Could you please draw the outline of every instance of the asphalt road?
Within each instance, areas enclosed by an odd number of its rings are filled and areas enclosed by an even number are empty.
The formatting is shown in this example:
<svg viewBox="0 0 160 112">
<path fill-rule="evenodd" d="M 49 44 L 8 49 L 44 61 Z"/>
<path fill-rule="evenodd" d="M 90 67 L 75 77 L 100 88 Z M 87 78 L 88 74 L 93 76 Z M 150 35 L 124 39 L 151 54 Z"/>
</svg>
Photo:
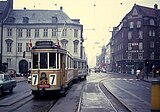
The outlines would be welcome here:
<svg viewBox="0 0 160 112">
<path fill-rule="evenodd" d="M 17 83 L 17 87 L 13 90 L 13 94 L 10 94 L 6 92 L 3 96 L 0 96 L 0 110 L 2 111 L 23 112 L 30 112 L 30 111 L 34 112 L 38 111 L 61 112 L 74 112 L 78 110 L 78 112 L 107 112 L 105 111 L 112 112 L 119 112 L 113 107 L 112 102 L 110 102 L 104 94 L 99 87 L 99 82 L 101 81 L 106 88 L 107 89 L 111 92 L 111 94 L 115 97 L 132 112 L 150 112 L 151 87 L 151 83 L 143 81 L 136 80 L 134 75 L 121 74 L 105 73 L 91 73 L 87 78 L 87 80 L 74 84 L 66 96 L 61 98 L 56 102 L 57 99 L 52 98 L 48 98 L 39 100 L 35 99 L 31 93 L 30 84 L 27 83 L 27 81 Z"/>
<path fill-rule="evenodd" d="M 80 112 L 95 112 L 100 111 L 102 112 L 111 111 L 115 112 L 114 111 L 118 112 L 118 110 L 111 109 L 114 108 L 109 104 L 105 97 L 101 94 L 100 90 L 98 87 L 98 82 L 101 81 L 102 81 L 103 85 L 110 91 L 112 95 L 118 99 L 126 108 L 132 112 L 150 112 L 150 108 L 151 90 L 151 83 L 144 81 L 140 80 L 136 80 L 136 78 L 134 75 L 124 74 L 102 73 L 91 73 L 90 76 L 87 77 L 87 81 L 86 83 L 84 92 L 82 96 L 81 107 L 81 108 Z"/>
</svg>

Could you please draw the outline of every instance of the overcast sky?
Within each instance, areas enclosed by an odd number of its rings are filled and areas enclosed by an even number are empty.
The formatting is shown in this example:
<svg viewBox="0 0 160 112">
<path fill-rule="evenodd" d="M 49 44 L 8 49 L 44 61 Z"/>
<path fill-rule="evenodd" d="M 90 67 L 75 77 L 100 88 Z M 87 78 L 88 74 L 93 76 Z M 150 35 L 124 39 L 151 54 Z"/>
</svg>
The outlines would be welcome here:
<svg viewBox="0 0 160 112">
<path fill-rule="evenodd" d="M 44 9 L 55 10 L 59 9 L 60 6 L 63 6 L 63 11 L 72 19 L 80 19 L 80 21 L 84 28 L 83 35 L 85 39 L 84 45 L 86 49 L 86 51 L 88 58 L 88 62 L 90 66 L 94 66 L 95 65 L 96 55 L 98 55 L 101 51 L 101 46 L 106 45 L 111 37 L 111 33 L 108 31 L 111 31 L 113 27 L 117 26 L 125 15 L 130 11 L 135 3 L 139 5 L 145 6 L 153 8 L 155 3 L 157 3 L 159 7 L 158 8 L 160 7 L 160 0 L 13 0 L 14 2 L 14 9 L 22 9 L 25 7 L 28 9 Z M 101 43 L 99 44 L 94 44 L 96 43 Z M 94 30 L 91 29 L 96 29 Z"/>
</svg>

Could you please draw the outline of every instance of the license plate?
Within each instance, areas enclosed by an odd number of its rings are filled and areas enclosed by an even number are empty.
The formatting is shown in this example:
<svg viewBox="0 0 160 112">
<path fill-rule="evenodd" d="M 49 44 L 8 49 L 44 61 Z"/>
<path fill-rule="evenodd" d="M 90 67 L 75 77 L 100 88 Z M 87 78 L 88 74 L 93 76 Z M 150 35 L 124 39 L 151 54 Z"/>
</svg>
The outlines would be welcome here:
<svg viewBox="0 0 160 112">
<path fill-rule="evenodd" d="M 50 85 L 49 84 L 45 85 L 47 84 L 43 85 L 38 85 L 39 88 L 50 88 Z"/>
</svg>

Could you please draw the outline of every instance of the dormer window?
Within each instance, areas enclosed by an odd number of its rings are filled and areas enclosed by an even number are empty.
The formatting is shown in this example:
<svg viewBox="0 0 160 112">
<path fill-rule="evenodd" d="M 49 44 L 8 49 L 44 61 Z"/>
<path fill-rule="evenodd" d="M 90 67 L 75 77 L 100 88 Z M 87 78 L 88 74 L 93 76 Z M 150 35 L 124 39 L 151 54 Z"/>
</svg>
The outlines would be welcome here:
<svg viewBox="0 0 160 112">
<path fill-rule="evenodd" d="M 6 22 L 9 23 L 14 23 L 15 22 L 15 18 L 14 17 L 11 17 L 7 18 Z"/>
<path fill-rule="evenodd" d="M 23 17 L 23 23 L 25 24 L 29 22 L 29 18 L 27 17 Z"/>
<path fill-rule="evenodd" d="M 57 23 L 57 17 L 52 17 L 52 23 Z"/>
</svg>

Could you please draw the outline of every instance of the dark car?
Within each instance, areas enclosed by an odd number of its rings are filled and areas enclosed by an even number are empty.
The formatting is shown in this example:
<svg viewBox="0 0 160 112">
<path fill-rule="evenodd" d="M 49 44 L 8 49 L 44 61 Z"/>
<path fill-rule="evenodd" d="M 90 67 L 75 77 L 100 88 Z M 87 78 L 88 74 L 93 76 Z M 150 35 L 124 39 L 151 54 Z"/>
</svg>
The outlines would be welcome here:
<svg viewBox="0 0 160 112">
<path fill-rule="evenodd" d="M 16 81 L 12 79 L 10 75 L 2 72 L 0 72 L 0 94 L 3 94 L 4 91 L 9 91 L 11 94 L 13 92 L 13 88 L 16 87 Z"/>
</svg>

